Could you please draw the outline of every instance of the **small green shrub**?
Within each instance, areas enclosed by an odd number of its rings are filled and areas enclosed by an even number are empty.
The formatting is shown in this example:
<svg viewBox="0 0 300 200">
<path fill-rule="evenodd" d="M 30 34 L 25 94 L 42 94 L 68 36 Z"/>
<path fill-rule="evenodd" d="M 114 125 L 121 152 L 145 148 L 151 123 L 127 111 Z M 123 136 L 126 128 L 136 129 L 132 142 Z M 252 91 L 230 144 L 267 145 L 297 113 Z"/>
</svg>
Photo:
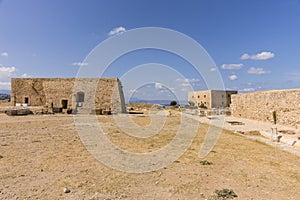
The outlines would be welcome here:
<svg viewBox="0 0 300 200">
<path fill-rule="evenodd" d="M 209 161 L 205 160 L 201 160 L 200 163 L 202 165 L 212 165 L 213 163 Z"/>
<path fill-rule="evenodd" d="M 224 189 L 220 190 L 215 190 L 215 195 L 216 193 L 218 197 L 221 198 L 225 199 L 229 198 L 233 198 L 237 197 L 237 194 L 231 189 Z"/>
<path fill-rule="evenodd" d="M 274 125 L 275 124 L 277 123 L 277 116 L 276 111 L 274 111 L 272 113 Z"/>
<path fill-rule="evenodd" d="M 177 102 L 175 101 L 171 101 L 170 104 L 170 106 L 176 106 L 177 104 Z"/>
<path fill-rule="evenodd" d="M 195 103 L 192 101 L 188 101 L 189 105 L 193 107 L 195 106 Z"/>
<path fill-rule="evenodd" d="M 206 107 L 203 102 L 199 105 L 199 108 L 207 109 L 207 105 Z"/>
</svg>

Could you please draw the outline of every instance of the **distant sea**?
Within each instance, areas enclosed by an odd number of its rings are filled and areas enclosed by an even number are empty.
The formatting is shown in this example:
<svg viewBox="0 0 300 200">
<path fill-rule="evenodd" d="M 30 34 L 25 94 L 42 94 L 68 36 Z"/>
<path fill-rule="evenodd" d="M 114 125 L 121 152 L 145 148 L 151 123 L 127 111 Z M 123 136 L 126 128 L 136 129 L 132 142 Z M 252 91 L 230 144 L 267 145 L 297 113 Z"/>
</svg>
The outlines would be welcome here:
<svg viewBox="0 0 300 200">
<path fill-rule="evenodd" d="M 156 104 L 164 106 L 169 106 L 171 101 L 174 101 L 172 100 L 148 100 L 134 99 L 130 99 L 129 102 L 132 103 L 139 103 L 152 104 Z M 189 103 L 186 101 L 177 101 L 177 103 L 182 105 L 186 105 Z"/>
<path fill-rule="evenodd" d="M 10 90 L 0 90 L 0 94 L 9 94 L 10 96 Z"/>
</svg>

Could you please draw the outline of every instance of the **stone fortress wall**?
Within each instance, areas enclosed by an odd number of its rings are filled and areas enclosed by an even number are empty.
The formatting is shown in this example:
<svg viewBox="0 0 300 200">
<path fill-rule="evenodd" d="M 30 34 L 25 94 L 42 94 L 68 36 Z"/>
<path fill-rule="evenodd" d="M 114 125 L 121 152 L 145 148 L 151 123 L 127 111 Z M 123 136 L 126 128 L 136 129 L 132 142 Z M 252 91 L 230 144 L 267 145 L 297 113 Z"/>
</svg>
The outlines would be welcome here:
<svg viewBox="0 0 300 200">
<path fill-rule="evenodd" d="M 83 108 L 110 110 L 114 112 L 125 112 L 125 105 L 124 96 L 121 83 L 118 78 L 82 78 L 78 79 L 72 78 L 11 78 L 11 101 L 13 105 L 19 104 L 27 104 L 28 106 L 65 107 L 73 109 L 79 106 Z M 78 100 L 76 95 L 79 91 L 84 94 L 83 100 L 78 105 Z"/>
<path fill-rule="evenodd" d="M 277 123 L 279 124 L 300 128 L 300 89 L 291 89 L 287 90 L 280 90 L 262 91 L 250 93 L 231 95 L 232 101 L 231 106 L 232 115 L 235 117 L 239 117 L 252 119 L 256 120 L 273 122 L 273 111 L 276 111 L 277 119 Z"/>
</svg>

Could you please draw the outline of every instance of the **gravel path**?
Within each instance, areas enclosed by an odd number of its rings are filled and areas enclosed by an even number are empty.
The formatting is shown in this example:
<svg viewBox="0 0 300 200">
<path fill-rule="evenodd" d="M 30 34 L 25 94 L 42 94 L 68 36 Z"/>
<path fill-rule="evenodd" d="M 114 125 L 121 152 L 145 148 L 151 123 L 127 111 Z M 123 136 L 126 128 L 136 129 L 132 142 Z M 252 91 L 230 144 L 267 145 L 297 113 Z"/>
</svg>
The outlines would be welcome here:
<svg viewBox="0 0 300 200">
<path fill-rule="evenodd" d="M 224 124 L 222 128 L 229 130 L 253 140 L 257 140 L 265 143 L 276 148 L 278 148 L 291 153 L 300 157 L 300 140 L 297 138 L 300 138 L 300 129 L 296 129 L 294 128 L 281 125 L 276 125 L 278 131 L 285 130 L 290 130 L 295 131 L 296 134 L 290 135 L 286 134 L 282 135 L 281 142 L 274 142 L 267 138 L 260 136 L 253 136 L 241 134 L 246 132 L 253 131 L 257 131 L 261 132 L 270 133 L 272 127 L 275 127 L 272 123 L 254 120 L 229 116 L 224 116 Z M 221 120 L 220 117 L 216 116 L 212 119 L 205 117 L 200 117 L 195 115 L 187 114 L 186 115 L 199 121 L 201 123 L 207 124 L 211 124 L 215 120 Z M 236 126 L 228 122 L 240 122 Z M 292 146 L 291 144 L 295 141 L 297 143 Z"/>
</svg>

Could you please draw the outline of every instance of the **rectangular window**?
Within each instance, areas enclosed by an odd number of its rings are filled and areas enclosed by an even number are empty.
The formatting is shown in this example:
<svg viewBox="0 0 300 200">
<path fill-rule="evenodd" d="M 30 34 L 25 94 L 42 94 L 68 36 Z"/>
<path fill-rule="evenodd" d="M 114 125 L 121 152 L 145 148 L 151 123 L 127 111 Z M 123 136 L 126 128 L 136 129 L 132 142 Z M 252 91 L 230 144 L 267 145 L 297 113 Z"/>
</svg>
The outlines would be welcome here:
<svg viewBox="0 0 300 200">
<path fill-rule="evenodd" d="M 24 103 L 27 104 L 29 103 L 29 98 L 27 97 L 24 98 Z"/>
<path fill-rule="evenodd" d="M 62 107 L 63 109 L 67 109 L 68 105 L 68 100 L 62 100 Z"/>
</svg>

